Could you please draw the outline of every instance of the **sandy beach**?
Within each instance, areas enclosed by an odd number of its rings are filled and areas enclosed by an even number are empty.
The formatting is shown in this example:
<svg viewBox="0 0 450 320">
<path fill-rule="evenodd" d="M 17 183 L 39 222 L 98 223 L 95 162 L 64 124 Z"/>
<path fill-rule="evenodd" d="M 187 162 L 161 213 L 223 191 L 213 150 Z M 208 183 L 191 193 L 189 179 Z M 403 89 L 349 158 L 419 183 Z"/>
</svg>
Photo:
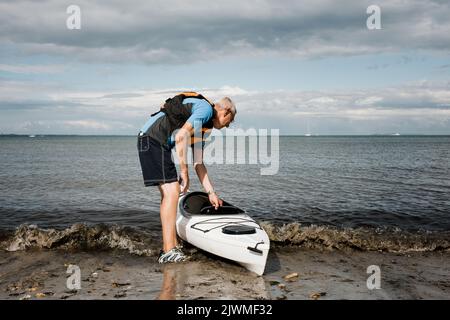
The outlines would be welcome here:
<svg viewBox="0 0 450 320">
<path fill-rule="evenodd" d="M 293 247 L 277 247 L 271 250 L 265 274 L 261 278 L 230 262 L 191 249 L 192 256 L 190 261 L 182 264 L 160 265 L 156 263 L 155 257 L 137 256 L 122 250 L 92 251 L 76 251 L 39 249 L 14 252 L 1 251 L 0 256 L 0 299 L 210 299 L 450 299 L 450 252 L 404 253 L 361 252 L 352 250 L 316 250 Z M 79 266 L 81 271 L 81 290 L 69 290 L 66 285 L 67 277 L 66 271 L 70 264 Z M 368 276 L 366 270 L 369 265 L 378 265 L 381 270 L 381 289 L 368 290 L 366 283 Z M 288 274 L 291 278 L 285 279 Z"/>
</svg>

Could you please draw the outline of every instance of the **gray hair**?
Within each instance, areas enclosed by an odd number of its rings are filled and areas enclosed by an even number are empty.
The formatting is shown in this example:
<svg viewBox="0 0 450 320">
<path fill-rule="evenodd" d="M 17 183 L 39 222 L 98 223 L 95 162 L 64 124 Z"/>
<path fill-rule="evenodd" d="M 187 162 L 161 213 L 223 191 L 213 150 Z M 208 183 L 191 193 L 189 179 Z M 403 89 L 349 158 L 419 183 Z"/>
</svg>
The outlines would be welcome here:
<svg viewBox="0 0 450 320">
<path fill-rule="evenodd" d="M 217 104 L 223 109 L 224 109 L 231 112 L 233 118 L 232 122 L 233 121 L 236 114 L 237 113 L 235 104 L 234 103 L 229 97 L 225 97 L 221 99 L 220 99 Z"/>
</svg>

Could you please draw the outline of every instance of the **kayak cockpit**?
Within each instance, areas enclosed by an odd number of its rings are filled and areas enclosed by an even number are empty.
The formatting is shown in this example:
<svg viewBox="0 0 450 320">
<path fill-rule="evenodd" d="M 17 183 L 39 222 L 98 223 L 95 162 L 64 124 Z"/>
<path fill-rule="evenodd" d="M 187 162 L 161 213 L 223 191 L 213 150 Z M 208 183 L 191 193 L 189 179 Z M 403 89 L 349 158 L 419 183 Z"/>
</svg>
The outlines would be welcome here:
<svg viewBox="0 0 450 320">
<path fill-rule="evenodd" d="M 197 192 L 192 192 L 183 197 L 179 205 L 179 209 L 182 215 L 188 217 L 194 215 L 226 215 L 241 214 L 245 213 L 245 211 L 223 200 L 223 205 L 216 210 L 211 204 L 209 200 L 208 194 L 204 192 L 196 191 Z"/>
</svg>

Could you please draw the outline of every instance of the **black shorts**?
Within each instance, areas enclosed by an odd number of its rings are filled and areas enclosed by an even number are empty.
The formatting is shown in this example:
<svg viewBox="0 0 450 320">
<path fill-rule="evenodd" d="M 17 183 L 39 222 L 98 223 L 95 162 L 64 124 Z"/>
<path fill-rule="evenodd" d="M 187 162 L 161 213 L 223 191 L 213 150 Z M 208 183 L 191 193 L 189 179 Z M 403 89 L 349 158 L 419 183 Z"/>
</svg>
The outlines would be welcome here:
<svg viewBox="0 0 450 320">
<path fill-rule="evenodd" d="M 172 158 L 171 149 L 148 136 L 144 135 L 145 136 L 138 136 L 138 141 L 137 145 L 138 149 L 140 162 L 145 186 L 157 186 L 163 183 L 174 182 L 178 180 L 176 168 Z"/>
</svg>

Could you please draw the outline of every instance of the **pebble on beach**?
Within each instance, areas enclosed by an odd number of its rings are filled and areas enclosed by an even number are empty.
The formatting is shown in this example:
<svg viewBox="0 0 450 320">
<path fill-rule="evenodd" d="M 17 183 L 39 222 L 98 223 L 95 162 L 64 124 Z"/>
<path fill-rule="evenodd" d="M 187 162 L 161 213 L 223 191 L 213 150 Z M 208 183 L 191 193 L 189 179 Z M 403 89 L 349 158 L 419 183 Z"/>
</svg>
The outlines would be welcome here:
<svg viewBox="0 0 450 320">
<path fill-rule="evenodd" d="M 291 282 L 296 281 L 298 278 L 299 274 L 295 272 L 293 273 L 291 273 L 285 276 L 284 277 L 285 280 Z"/>
<path fill-rule="evenodd" d="M 315 293 L 311 293 L 310 298 L 316 300 L 320 298 L 321 297 L 326 295 L 326 292 L 313 292 Z"/>
<path fill-rule="evenodd" d="M 116 288 L 130 285 L 130 283 L 128 282 L 121 283 L 117 282 L 113 282 L 112 285 L 112 287 Z"/>
</svg>

